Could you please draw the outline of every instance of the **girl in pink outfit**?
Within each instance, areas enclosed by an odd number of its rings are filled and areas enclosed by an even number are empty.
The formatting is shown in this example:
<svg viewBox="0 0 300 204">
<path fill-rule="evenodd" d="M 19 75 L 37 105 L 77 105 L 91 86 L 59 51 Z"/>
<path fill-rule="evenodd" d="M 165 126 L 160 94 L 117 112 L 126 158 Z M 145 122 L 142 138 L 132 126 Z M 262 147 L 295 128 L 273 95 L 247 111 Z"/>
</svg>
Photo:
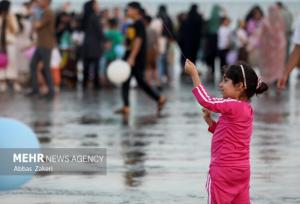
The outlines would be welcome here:
<svg viewBox="0 0 300 204">
<path fill-rule="evenodd" d="M 267 90 L 268 86 L 258 78 L 252 68 L 247 65 L 238 64 L 229 66 L 225 73 L 222 81 L 220 87 L 223 97 L 219 98 L 212 97 L 206 90 L 200 80 L 197 69 L 193 63 L 187 60 L 185 66 L 186 73 L 190 75 L 193 81 L 194 85 L 193 93 L 200 105 L 204 107 L 203 111 L 205 120 L 209 126 L 209 130 L 213 135 L 211 145 L 211 158 L 209 172 L 206 187 L 207 187 L 209 204 L 250 204 L 249 190 L 250 176 L 250 162 L 249 158 L 250 142 L 253 129 L 253 110 L 250 101 L 251 97 L 255 94 L 260 94 Z M 210 111 L 221 114 L 218 121 L 214 121 L 210 115 Z"/>
</svg>

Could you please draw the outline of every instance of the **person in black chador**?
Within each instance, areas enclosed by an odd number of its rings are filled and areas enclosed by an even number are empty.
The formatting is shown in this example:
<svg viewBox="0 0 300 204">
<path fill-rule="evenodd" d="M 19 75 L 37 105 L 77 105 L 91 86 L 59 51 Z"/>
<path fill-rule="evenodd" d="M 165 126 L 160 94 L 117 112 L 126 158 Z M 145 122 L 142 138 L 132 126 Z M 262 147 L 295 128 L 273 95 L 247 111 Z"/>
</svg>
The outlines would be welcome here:
<svg viewBox="0 0 300 204">
<path fill-rule="evenodd" d="M 99 9 L 98 4 L 96 0 L 90 0 L 84 4 L 84 12 L 82 22 L 82 28 L 84 32 L 84 38 L 82 48 L 82 54 L 84 66 L 83 77 L 83 89 L 87 88 L 88 83 L 89 79 L 90 69 L 90 65 L 93 65 L 94 89 L 100 89 L 99 72 L 99 61 L 103 51 L 104 36 L 101 24 L 100 23 L 101 20 L 99 14 Z"/>
<path fill-rule="evenodd" d="M 157 93 L 146 83 L 144 78 L 144 74 L 146 63 L 146 32 L 142 18 L 142 9 L 141 5 L 137 2 L 132 2 L 127 5 L 127 16 L 133 20 L 133 23 L 127 28 L 126 33 L 126 41 L 125 39 L 126 47 L 126 51 L 125 55 L 124 60 L 126 60 L 131 67 L 131 74 L 128 80 L 122 84 L 122 96 L 124 107 L 115 112 L 117 113 L 128 114 L 129 112 L 129 97 L 130 81 L 132 77 L 135 77 L 139 86 L 153 99 L 157 102 L 158 112 L 160 112 L 166 102 L 166 98 L 163 96 L 161 96 Z"/>
<path fill-rule="evenodd" d="M 194 63 L 196 62 L 198 50 L 200 46 L 201 39 L 202 33 L 202 28 L 203 20 L 202 16 L 198 13 L 198 6 L 194 4 L 195 5 L 192 5 L 187 17 L 183 22 L 179 30 L 178 36 L 178 40 L 181 47 L 182 51 L 186 58 L 187 58 Z M 186 60 L 183 55 L 181 58 L 181 65 L 183 72 L 181 73 L 184 73 L 184 68 L 185 60 Z"/>
</svg>

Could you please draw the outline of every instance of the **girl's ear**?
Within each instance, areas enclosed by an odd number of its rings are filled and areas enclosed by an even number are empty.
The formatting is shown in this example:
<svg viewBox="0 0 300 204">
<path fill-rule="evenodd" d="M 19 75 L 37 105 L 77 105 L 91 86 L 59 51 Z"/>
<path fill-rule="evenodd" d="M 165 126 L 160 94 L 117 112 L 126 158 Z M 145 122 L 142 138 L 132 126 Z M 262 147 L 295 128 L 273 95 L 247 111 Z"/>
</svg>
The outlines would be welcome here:
<svg viewBox="0 0 300 204">
<path fill-rule="evenodd" d="M 235 88 L 240 91 L 243 91 L 244 90 L 244 86 L 242 82 L 238 82 L 240 83 L 235 84 Z"/>
</svg>

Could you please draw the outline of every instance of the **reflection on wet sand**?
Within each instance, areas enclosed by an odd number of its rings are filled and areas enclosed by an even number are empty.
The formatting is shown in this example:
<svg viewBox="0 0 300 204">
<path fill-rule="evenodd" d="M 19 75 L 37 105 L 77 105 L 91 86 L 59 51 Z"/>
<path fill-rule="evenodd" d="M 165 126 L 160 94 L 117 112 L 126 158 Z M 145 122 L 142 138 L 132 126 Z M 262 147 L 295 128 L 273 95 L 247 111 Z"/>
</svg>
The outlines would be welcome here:
<svg viewBox="0 0 300 204">
<path fill-rule="evenodd" d="M 124 176 L 126 185 L 130 186 L 131 187 L 136 187 L 141 186 L 143 181 L 143 177 L 146 176 L 146 170 L 144 165 L 146 161 L 147 156 L 146 151 L 147 146 L 151 144 L 150 143 L 149 140 L 145 140 L 147 136 L 145 133 L 136 131 L 129 131 L 129 132 L 123 135 L 122 136 L 121 143 L 122 153 L 124 161 L 125 169 Z"/>
</svg>

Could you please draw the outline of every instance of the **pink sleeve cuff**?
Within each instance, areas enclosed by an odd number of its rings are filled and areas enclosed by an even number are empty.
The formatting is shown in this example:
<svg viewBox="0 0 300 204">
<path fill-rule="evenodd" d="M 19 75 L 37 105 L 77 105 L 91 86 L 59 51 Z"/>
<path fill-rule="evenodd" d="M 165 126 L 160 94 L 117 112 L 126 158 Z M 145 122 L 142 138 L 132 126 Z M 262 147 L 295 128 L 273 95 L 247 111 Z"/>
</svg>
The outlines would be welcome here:
<svg viewBox="0 0 300 204">
<path fill-rule="evenodd" d="M 215 130 L 217 126 L 217 123 L 214 121 L 213 123 L 208 129 L 209 132 L 214 133 Z"/>
</svg>

